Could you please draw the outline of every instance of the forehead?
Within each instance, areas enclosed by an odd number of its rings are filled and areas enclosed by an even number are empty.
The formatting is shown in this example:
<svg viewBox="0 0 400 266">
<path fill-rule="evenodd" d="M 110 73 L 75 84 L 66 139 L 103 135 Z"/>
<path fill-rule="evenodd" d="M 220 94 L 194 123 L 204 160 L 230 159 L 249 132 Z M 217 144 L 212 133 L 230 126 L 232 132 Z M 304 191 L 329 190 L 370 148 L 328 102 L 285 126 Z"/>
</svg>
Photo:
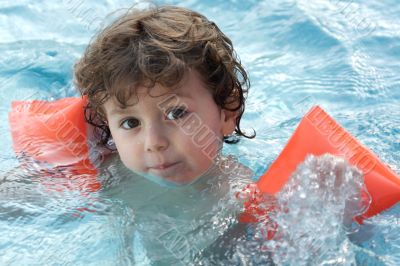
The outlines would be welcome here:
<svg viewBox="0 0 400 266">
<path fill-rule="evenodd" d="M 151 88 L 143 86 L 136 87 L 133 94 L 122 103 L 115 97 L 110 97 L 104 104 L 107 114 L 122 112 L 127 109 L 133 110 L 139 108 L 143 104 L 147 104 L 151 103 L 160 105 L 160 106 L 178 102 L 181 100 L 186 100 L 194 102 L 198 102 L 211 97 L 212 95 L 209 89 L 204 84 L 201 79 L 199 74 L 195 71 L 189 71 L 189 72 L 182 80 L 182 81 L 173 88 L 167 88 L 158 83 L 157 83 Z"/>
</svg>

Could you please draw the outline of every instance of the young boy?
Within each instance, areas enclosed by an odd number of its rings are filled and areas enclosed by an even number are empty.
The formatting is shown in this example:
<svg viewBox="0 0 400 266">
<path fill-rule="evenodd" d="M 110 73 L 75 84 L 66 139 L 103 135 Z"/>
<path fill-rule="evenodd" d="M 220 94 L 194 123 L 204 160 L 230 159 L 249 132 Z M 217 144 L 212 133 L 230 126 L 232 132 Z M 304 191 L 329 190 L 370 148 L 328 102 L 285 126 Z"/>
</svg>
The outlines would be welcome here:
<svg viewBox="0 0 400 266">
<path fill-rule="evenodd" d="M 87 121 L 102 131 L 102 142 L 107 143 L 112 136 L 122 161 L 132 171 L 169 184 L 180 185 L 192 183 L 208 169 L 222 145 L 223 140 L 229 144 L 228 136 L 235 132 L 236 136 L 248 137 L 240 130 L 240 120 L 244 110 L 244 97 L 247 92 L 248 80 L 245 71 L 235 56 L 231 42 L 214 24 L 199 14 L 182 8 L 172 7 L 163 7 L 144 11 L 134 11 L 125 15 L 103 30 L 88 47 L 83 57 L 76 65 L 75 72 L 76 84 L 82 95 L 87 95 L 89 100 Z"/>
<path fill-rule="evenodd" d="M 246 73 L 236 56 L 229 38 L 223 34 L 215 24 L 196 12 L 177 7 L 158 7 L 145 10 L 132 10 L 118 19 L 99 33 L 86 49 L 85 53 L 75 67 L 76 85 L 82 95 L 87 95 L 86 120 L 100 131 L 102 144 L 114 144 L 118 153 L 107 159 L 102 168 L 105 172 L 112 172 L 113 178 L 124 177 L 119 188 L 110 189 L 109 193 L 122 198 L 131 205 L 136 215 L 135 228 L 140 234 L 148 256 L 154 265 L 175 265 L 178 261 L 188 266 L 209 245 L 235 223 L 240 206 L 233 195 L 251 181 L 251 171 L 231 158 L 225 158 L 220 153 L 223 143 L 236 143 L 240 136 L 252 138 L 241 131 L 240 122 L 244 109 L 244 104 L 249 84 Z M 171 238 L 183 244 L 179 247 L 171 246 Z M 118 156 L 123 164 L 119 165 Z"/>
</svg>

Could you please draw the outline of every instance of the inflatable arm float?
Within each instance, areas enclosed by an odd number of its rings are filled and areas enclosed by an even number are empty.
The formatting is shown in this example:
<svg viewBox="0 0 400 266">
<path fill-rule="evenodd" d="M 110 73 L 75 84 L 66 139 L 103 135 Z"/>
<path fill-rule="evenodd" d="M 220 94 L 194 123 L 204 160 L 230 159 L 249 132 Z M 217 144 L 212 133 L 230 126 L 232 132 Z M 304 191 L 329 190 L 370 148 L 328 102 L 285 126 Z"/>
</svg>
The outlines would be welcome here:
<svg viewBox="0 0 400 266">
<path fill-rule="evenodd" d="M 391 207 L 400 201 L 400 178 L 371 151 L 366 148 L 354 137 L 343 128 L 333 119 L 319 106 L 314 106 L 303 118 L 297 128 L 280 154 L 270 167 L 259 179 L 257 183 L 257 187 L 262 193 L 275 194 L 281 190 L 297 167 L 305 160 L 306 156 L 311 154 L 316 156 L 328 153 L 334 155 L 344 158 L 352 165 L 361 170 L 364 176 L 364 182 L 371 197 L 372 201 L 367 211 L 360 216 L 356 217 L 356 221 L 360 223 L 365 219 L 375 215 Z M 245 211 L 240 217 L 242 222 L 252 222 L 257 221 L 257 215 L 264 215 L 265 211 L 259 210 L 251 203 L 245 204 Z M 253 198 L 253 203 L 257 201 Z"/>
<path fill-rule="evenodd" d="M 85 121 L 84 116 L 84 107 L 87 102 L 87 97 L 81 98 L 66 98 L 52 102 L 44 101 L 25 101 L 13 102 L 12 109 L 9 114 L 9 121 L 13 142 L 13 148 L 18 156 L 30 158 L 42 165 L 49 165 L 53 167 L 69 167 L 81 178 L 78 189 L 89 191 L 97 191 L 101 186 L 96 178 L 98 171 L 93 160 L 97 156 L 91 156 L 95 150 L 90 140 L 91 129 Z M 268 170 L 262 175 L 257 183 L 259 190 L 264 193 L 274 194 L 279 192 L 299 164 L 303 162 L 307 155 L 312 154 L 317 156 L 327 153 L 343 157 L 363 172 L 365 184 L 372 198 L 372 202 L 369 208 L 361 217 L 356 217 L 359 222 L 388 208 L 400 201 L 400 178 L 375 155 L 346 131 L 323 110 L 316 105 L 304 117 L 281 153 Z M 247 208 L 245 202 L 245 210 L 240 218 L 244 223 L 253 221 L 254 208 Z"/>
<path fill-rule="evenodd" d="M 94 150 L 89 137 L 92 128 L 85 122 L 84 110 L 87 100 L 86 98 L 65 98 L 52 102 L 35 100 L 33 101 L 14 101 L 9 112 L 9 122 L 11 134 L 13 142 L 13 148 L 16 154 L 23 162 L 27 160 L 33 160 L 43 171 L 50 170 L 50 175 L 54 175 L 54 169 L 67 169 L 71 174 L 64 177 L 72 179 L 70 188 L 93 192 L 99 190 L 101 185 L 97 180 L 98 171 L 91 159 Z M 73 177 L 78 176 L 79 180 Z"/>
</svg>

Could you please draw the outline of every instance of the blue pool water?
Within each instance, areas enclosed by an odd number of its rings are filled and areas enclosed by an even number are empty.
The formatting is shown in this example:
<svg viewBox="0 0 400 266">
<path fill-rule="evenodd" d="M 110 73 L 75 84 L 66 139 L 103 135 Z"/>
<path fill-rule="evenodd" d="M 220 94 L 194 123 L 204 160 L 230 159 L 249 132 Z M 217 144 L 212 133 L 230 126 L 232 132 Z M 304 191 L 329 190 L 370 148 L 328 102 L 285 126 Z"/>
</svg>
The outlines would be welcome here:
<svg viewBox="0 0 400 266">
<path fill-rule="evenodd" d="M 396 0 L 380 1 L 302 0 L 234 1 L 194 1 L 157 1 L 162 4 L 175 4 L 199 11 L 215 22 L 231 38 L 242 61 L 249 73 L 252 84 L 243 121 L 243 128 L 256 129 L 257 137 L 225 148 L 224 152 L 235 154 L 260 177 L 279 153 L 305 112 L 314 104 L 318 104 L 376 154 L 396 172 L 400 174 L 400 79 L 398 72 L 400 65 L 400 5 Z M 21 179 L 21 174 L 13 174 L 12 169 L 18 165 L 12 150 L 7 118 L 11 101 L 17 99 L 53 99 L 77 95 L 72 83 L 72 66 L 83 52 L 92 35 L 116 15 L 106 15 L 111 11 L 129 7 L 132 1 L 118 0 L 83 1 L 79 0 L 45 1 L 16 0 L 12 1 L 0 1 L 0 117 L 1 136 L 0 169 L 0 192 L 6 192 L 7 199 L 0 193 L 0 265 L 131 265 L 148 265 L 144 253 L 141 263 L 131 258 L 131 249 L 140 250 L 125 243 L 141 242 L 130 235 L 129 223 L 134 215 L 124 201 L 93 194 L 86 197 L 71 192 L 67 195 L 44 191 L 33 179 Z M 346 261 L 326 262 L 327 265 L 348 265 L 354 262 L 358 265 L 400 265 L 400 204 L 370 220 L 360 229 L 366 232 L 342 247 L 351 251 L 352 257 Z M 87 205 L 93 212 L 80 212 L 76 210 Z M 144 3 L 133 1 L 139 5 Z"/>
</svg>

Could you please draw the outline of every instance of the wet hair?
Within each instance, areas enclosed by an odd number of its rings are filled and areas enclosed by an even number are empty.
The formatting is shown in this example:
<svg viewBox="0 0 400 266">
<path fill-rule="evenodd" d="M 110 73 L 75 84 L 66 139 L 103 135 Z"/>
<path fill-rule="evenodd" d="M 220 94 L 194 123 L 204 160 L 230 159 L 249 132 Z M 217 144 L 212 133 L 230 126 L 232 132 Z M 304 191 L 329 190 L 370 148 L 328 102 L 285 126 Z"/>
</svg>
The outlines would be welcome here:
<svg viewBox="0 0 400 266">
<path fill-rule="evenodd" d="M 190 69 L 198 72 L 206 88 L 212 93 L 215 103 L 220 107 L 227 110 L 237 112 L 235 131 L 232 136 L 224 137 L 224 143 L 237 143 L 240 136 L 252 138 L 256 135 L 247 135 L 240 129 L 240 121 L 245 108 L 245 101 L 250 85 L 247 73 L 241 64 L 233 48 L 231 40 L 218 28 L 216 24 L 199 13 L 181 7 L 163 6 L 139 10 L 131 9 L 97 34 L 88 45 L 84 54 L 74 67 L 74 81 L 82 96 L 87 95 L 88 103 L 85 108 L 85 120 L 99 130 L 102 144 L 107 144 L 111 136 L 103 106 L 104 102 L 111 97 L 116 99 L 121 108 L 126 108 L 130 99 L 134 96 L 138 87 L 146 87 L 149 91 L 156 84 L 173 89 L 181 82 Z"/>
</svg>

